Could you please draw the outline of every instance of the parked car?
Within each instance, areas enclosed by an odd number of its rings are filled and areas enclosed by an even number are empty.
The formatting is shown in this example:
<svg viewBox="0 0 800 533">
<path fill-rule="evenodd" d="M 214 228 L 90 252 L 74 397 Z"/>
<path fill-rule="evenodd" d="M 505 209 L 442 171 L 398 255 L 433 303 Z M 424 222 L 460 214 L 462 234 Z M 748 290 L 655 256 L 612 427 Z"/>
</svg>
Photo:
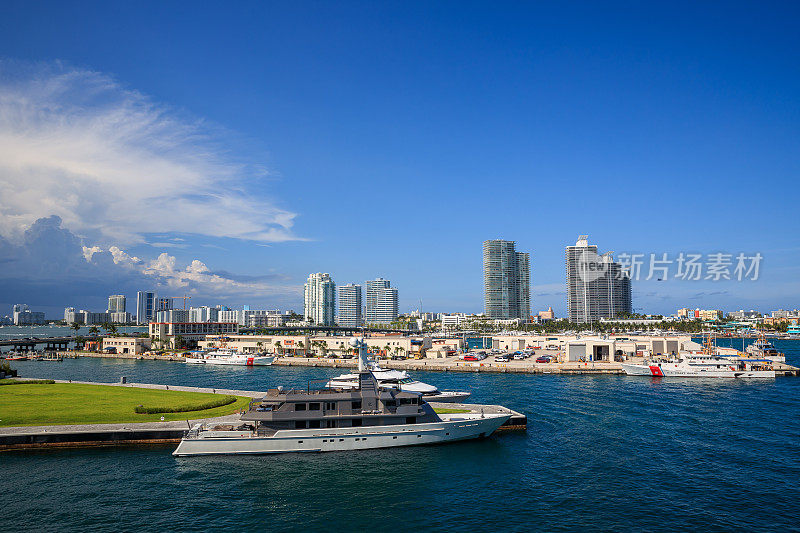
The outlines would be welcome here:
<svg viewBox="0 0 800 533">
<path fill-rule="evenodd" d="M 469 355 L 465 355 L 463 359 L 465 361 L 479 361 L 479 359 L 477 355 L 471 354 L 467 354 Z"/>
<path fill-rule="evenodd" d="M 538 363 L 547 363 L 551 362 L 551 358 L 547 356 L 541 356 L 536 359 L 537 364 Z"/>
<path fill-rule="evenodd" d="M 504 355 L 499 355 L 494 358 L 495 363 L 496 362 L 509 362 L 510 360 L 508 356 Z"/>
<path fill-rule="evenodd" d="M 524 354 L 520 353 L 517 353 L 513 355 L 513 359 L 516 360 L 524 360 L 526 356 Z"/>
</svg>

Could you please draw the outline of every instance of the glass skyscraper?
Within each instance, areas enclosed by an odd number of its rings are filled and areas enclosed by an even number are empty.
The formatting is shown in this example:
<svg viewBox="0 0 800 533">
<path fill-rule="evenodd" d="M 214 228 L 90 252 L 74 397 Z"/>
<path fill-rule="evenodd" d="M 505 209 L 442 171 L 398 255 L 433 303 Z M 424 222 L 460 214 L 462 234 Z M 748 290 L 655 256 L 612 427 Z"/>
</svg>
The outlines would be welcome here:
<svg viewBox="0 0 800 533">
<path fill-rule="evenodd" d="M 485 304 L 485 315 L 490 318 L 497 319 L 518 319 L 529 320 L 531 307 L 530 298 L 530 258 L 528 253 L 516 252 L 516 241 L 494 240 L 488 240 L 483 242 L 483 261 Z"/>
</svg>

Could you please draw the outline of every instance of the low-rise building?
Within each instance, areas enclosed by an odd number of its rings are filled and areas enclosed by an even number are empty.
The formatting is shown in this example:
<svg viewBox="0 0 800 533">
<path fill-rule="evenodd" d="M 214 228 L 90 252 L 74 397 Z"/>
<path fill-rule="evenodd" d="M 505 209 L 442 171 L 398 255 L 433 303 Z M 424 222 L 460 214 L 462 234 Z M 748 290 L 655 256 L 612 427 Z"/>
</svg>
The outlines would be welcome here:
<svg viewBox="0 0 800 533">
<path fill-rule="evenodd" d="M 225 335 L 238 333 L 240 326 L 236 323 L 224 322 L 226 323 L 214 322 L 199 323 L 193 322 L 151 322 L 148 327 L 150 337 L 158 340 L 165 345 L 174 346 L 175 337 L 180 336 L 184 342 L 188 342 L 192 344 L 206 339 L 206 336 L 213 335 Z"/>
<path fill-rule="evenodd" d="M 151 339 L 146 337 L 104 337 L 102 341 L 103 350 L 108 350 L 108 348 L 114 348 L 117 354 L 124 354 L 139 355 L 149 350 L 151 346 Z"/>
</svg>

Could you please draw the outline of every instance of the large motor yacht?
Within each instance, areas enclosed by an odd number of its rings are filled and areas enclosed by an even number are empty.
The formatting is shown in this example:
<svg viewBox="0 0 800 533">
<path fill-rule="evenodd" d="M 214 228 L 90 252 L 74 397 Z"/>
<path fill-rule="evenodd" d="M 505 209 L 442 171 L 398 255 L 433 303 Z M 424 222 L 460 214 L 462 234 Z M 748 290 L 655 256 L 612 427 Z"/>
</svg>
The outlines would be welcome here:
<svg viewBox="0 0 800 533">
<path fill-rule="evenodd" d="M 509 419 L 511 413 L 460 413 L 438 414 L 424 401 L 419 393 L 381 388 L 367 365 L 364 340 L 352 339 L 351 346 L 359 349 L 358 389 L 334 389 L 325 387 L 318 390 L 285 390 L 281 387 L 269 390 L 263 398 L 254 401 L 235 425 L 195 425 L 181 441 L 173 455 L 180 456 L 227 454 L 260 454 L 352 450 L 440 443 L 488 436 Z"/>
<path fill-rule="evenodd" d="M 369 362 L 369 368 L 381 388 L 420 393 L 425 401 L 432 402 L 439 402 L 456 403 L 464 401 L 470 396 L 471 392 L 455 391 L 441 391 L 435 386 L 421 382 L 409 376 L 407 372 L 380 368 L 377 363 Z M 325 385 L 329 388 L 354 389 L 359 388 L 359 374 L 354 373 L 340 375 L 332 379 Z"/>
<path fill-rule="evenodd" d="M 243 366 L 267 366 L 272 364 L 275 358 L 274 356 L 250 354 L 245 354 L 229 348 L 220 348 L 204 353 L 200 353 L 195 356 L 186 357 L 185 362 L 191 364 L 226 365 Z"/>
</svg>

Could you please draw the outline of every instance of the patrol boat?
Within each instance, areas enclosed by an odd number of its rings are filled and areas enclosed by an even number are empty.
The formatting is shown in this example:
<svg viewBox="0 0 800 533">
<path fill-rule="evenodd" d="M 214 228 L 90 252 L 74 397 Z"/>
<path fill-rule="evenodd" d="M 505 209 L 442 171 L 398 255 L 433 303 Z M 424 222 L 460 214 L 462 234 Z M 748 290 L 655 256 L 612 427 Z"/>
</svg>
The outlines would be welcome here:
<svg viewBox="0 0 800 533">
<path fill-rule="evenodd" d="M 197 424 L 186 434 L 172 455 L 178 456 L 237 454 L 261 454 L 353 450 L 441 443 L 489 436 L 510 418 L 511 413 L 463 413 L 437 414 L 419 393 L 380 388 L 366 361 L 366 345 L 362 339 L 351 339 L 350 345 L 359 350 L 358 389 L 350 389 L 286 390 L 281 387 L 269 390 L 263 398 L 254 401 L 236 424 L 222 425 Z"/>
</svg>

